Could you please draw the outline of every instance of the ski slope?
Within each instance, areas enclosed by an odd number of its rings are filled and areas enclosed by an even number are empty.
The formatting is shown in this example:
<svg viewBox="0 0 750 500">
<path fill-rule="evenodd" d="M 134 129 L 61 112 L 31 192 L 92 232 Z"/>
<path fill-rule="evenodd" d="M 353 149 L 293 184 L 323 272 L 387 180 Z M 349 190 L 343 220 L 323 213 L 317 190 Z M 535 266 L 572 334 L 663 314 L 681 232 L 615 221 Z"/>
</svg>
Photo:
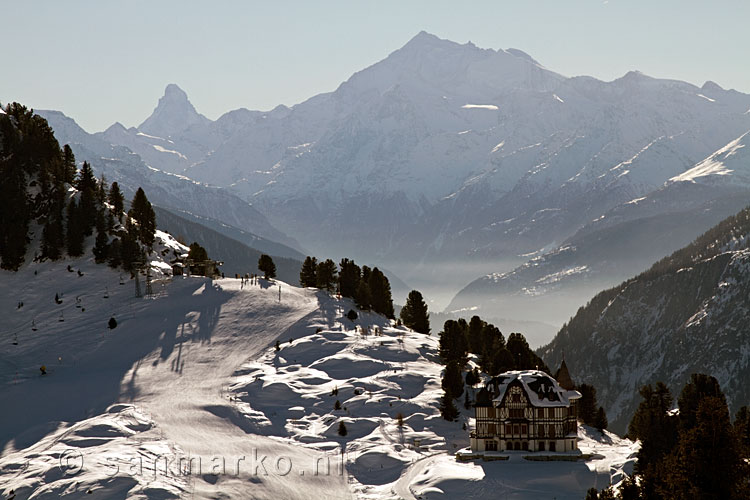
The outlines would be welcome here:
<svg viewBox="0 0 750 500">
<path fill-rule="evenodd" d="M 447 422 L 439 416 L 441 366 L 437 357 L 437 338 L 393 327 L 385 318 L 363 312 L 354 323 L 344 317 L 353 304 L 318 291 L 263 280 L 249 286 L 236 279 L 162 278 L 154 282 L 152 296 L 135 298 L 135 282 L 85 258 L 72 261 L 29 264 L 17 273 L 0 273 L 0 308 L 8 312 L 0 321 L 0 492 L 4 499 L 13 490 L 17 498 L 348 498 L 446 498 L 491 496 L 504 484 L 511 498 L 539 498 L 540 492 L 555 492 L 558 498 L 580 498 L 590 486 L 603 487 L 632 465 L 633 443 L 584 435 L 580 445 L 599 448 L 590 462 L 530 463 L 519 456 L 506 463 L 458 463 L 452 453 L 468 444 L 469 409 L 455 422 Z M 344 438 L 337 433 L 341 420 L 349 431 Z M 108 318 L 115 317 L 119 326 L 107 329 Z M 403 426 L 398 425 L 397 414 L 403 414 Z M 39 374 L 43 363 L 48 374 Z"/>
</svg>

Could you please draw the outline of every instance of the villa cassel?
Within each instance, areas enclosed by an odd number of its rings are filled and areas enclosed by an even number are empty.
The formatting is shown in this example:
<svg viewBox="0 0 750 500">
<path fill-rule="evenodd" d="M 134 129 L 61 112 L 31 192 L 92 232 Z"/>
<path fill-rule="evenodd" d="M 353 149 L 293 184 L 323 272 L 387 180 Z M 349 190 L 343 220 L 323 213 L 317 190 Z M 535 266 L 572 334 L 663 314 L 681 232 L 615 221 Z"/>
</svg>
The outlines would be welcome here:
<svg viewBox="0 0 750 500">
<path fill-rule="evenodd" d="M 475 429 L 470 436 L 472 452 L 524 450 L 529 451 L 568 452 L 577 450 L 577 413 L 576 402 L 582 396 L 575 388 L 563 360 L 556 379 L 539 370 L 510 371 L 491 378 L 477 394 L 475 408 Z"/>
</svg>

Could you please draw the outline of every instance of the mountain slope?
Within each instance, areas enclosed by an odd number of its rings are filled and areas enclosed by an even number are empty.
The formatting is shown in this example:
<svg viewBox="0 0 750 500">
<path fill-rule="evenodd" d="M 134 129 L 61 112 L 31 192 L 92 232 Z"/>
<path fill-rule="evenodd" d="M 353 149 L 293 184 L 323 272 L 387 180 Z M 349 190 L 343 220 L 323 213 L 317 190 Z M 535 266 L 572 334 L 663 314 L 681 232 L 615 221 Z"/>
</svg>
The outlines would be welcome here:
<svg viewBox="0 0 750 500">
<path fill-rule="evenodd" d="M 457 290 L 473 276 L 508 271 L 527 260 L 523 255 L 553 250 L 592 221 L 623 204 L 650 194 L 750 128 L 750 96 L 708 82 L 700 88 L 684 82 L 652 78 L 635 71 L 608 83 L 589 77 L 568 78 L 546 68 L 522 51 L 482 49 L 470 43 L 462 45 L 422 32 L 383 60 L 355 74 L 331 93 L 321 94 L 290 108 L 281 106 L 267 112 L 235 110 L 208 124 L 194 118 L 195 111 L 181 93 L 175 116 L 191 115 L 191 125 L 153 133 L 119 127 L 105 133 L 112 142 L 126 144 L 156 167 L 234 190 L 265 214 L 274 226 L 297 237 L 313 254 L 350 257 L 388 267 L 432 297 L 441 289 Z M 164 123 L 172 122 L 166 106 L 158 105 L 156 113 Z"/>
<path fill-rule="evenodd" d="M 113 145 L 96 135 L 89 134 L 77 125 L 74 120 L 57 111 L 48 111 L 42 110 L 37 113 L 46 118 L 61 143 L 69 143 L 79 161 L 88 160 L 98 175 L 105 175 L 110 182 L 117 181 L 128 199 L 140 185 L 147 191 L 152 202 L 163 207 L 186 211 L 225 223 L 263 237 L 296 248 L 300 247 L 298 243 L 273 227 L 266 218 L 251 205 L 226 190 L 197 183 L 185 177 L 161 171 L 144 163 L 140 157 L 124 146 Z"/>
<path fill-rule="evenodd" d="M 574 380 L 593 384 L 597 387 L 599 400 L 606 408 L 610 423 L 615 430 L 624 431 L 638 403 L 638 389 L 643 384 L 665 381 L 676 395 L 693 372 L 709 373 L 718 379 L 732 408 L 750 403 L 750 392 L 744 382 L 750 378 L 750 345 L 748 341 L 748 320 L 750 316 L 747 299 L 750 289 L 750 209 L 746 209 L 711 229 L 691 244 L 660 261 L 646 272 L 596 296 L 565 325 L 551 343 L 538 351 L 546 362 L 555 365 L 564 357 Z"/>
<path fill-rule="evenodd" d="M 512 271 L 492 274 L 475 280 L 458 293 L 447 310 L 475 307 L 510 318 L 534 315 L 541 320 L 561 324 L 582 304 L 599 290 L 610 287 L 628 278 L 653 262 L 686 245 L 703 232 L 747 205 L 750 193 L 746 179 L 750 173 L 750 148 L 744 148 L 749 134 L 744 134 L 684 173 L 671 179 L 658 189 L 644 196 L 619 205 L 587 224 L 558 248 L 535 257 Z"/>
</svg>

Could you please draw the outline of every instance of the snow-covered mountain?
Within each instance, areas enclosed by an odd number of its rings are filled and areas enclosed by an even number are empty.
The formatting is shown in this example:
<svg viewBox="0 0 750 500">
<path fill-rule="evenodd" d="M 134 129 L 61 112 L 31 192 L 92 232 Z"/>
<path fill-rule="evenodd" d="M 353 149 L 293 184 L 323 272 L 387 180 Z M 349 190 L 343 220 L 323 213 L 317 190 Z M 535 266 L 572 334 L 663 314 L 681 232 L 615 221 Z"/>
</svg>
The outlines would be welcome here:
<svg viewBox="0 0 750 500">
<path fill-rule="evenodd" d="M 668 180 L 664 185 L 648 194 L 618 205 L 584 226 L 558 248 L 532 258 L 512 271 L 487 275 L 474 281 L 461 290 L 448 306 L 448 310 L 459 310 L 473 307 L 481 314 L 493 313 L 506 318 L 535 317 L 540 320 L 560 325 L 599 290 L 613 286 L 635 274 L 650 264 L 688 244 L 699 235 L 725 218 L 736 213 L 750 203 L 750 148 L 746 147 L 750 141 L 750 133 L 745 133 L 685 172 Z"/>
<path fill-rule="evenodd" d="M 623 432 L 639 401 L 638 388 L 645 384 L 664 381 L 676 395 L 692 373 L 707 373 L 717 377 L 733 410 L 750 402 L 750 392 L 746 383 L 750 376 L 750 345 L 748 341 L 748 298 L 750 291 L 750 209 L 746 209 L 715 226 L 691 244 L 658 262 L 647 271 L 597 295 L 566 324 L 551 343 L 538 351 L 549 364 L 559 363 L 563 356 L 575 380 L 596 385 L 599 399 L 606 409 L 611 427 Z M 728 158 L 717 155 L 717 163 Z M 679 182 L 692 182 L 696 177 Z"/>
<path fill-rule="evenodd" d="M 298 255 L 299 244 L 270 224 L 265 216 L 247 202 L 225 189 L 199 183 L 185 177 L 160 170 L 145 162 L 126 145 L 111 143 L 98 134 L 91 135 L 77 125 L 75 121 L 58 111 L 37 110 L 38 114 L 47 120 L 61 144 L 70 144 L 79 161 L 89 161 L 97 175 L 105 175 L 109 182 L 116 181 L 120 184 L 128 200 L 139 186 L 148 192 L 149 199 L 155 204 L 165 208 L 188 212 L 204 218 L 209 225 L 212 219 L 256 235 L 254 239 L 263 245 L 263 240 L 271 240 L 268 246 L 291 246 L 286 252 L 274 253 L 291 256 Z M 220 226 L 216 221 L 214 227 Z"/>
<path fill-rule="evenodd" d="M 125 144 L 159 168 L 233 189 L 265 214 L 274 226 L 299 239 L 306 248 L 319 255 L 348 256 L 388 266 L 418 287 L 432 280 L 456 289 L 472 276 L 510 269 L 525 260 L 523 254 L 554 249 L 588 223 L 621 204 L 647 195 L 750 129 L 750 96 L 708 82 L 701 87 L 678 81 L 652 78 L 635 71 L 608 83 L 589 77 L 567 77 L 548 69 L 522 51 L 482 49 L 470 43 L 461 45 L 423 32 L 383 60 L 353 75 L 333 92 L 322 94 L 289 108 L 282 105 L 267 112 L 235 110 L 208 124 L 202 120 L 182 92 L 171 85 L 152 116 L 138 129 L 115 128 L 104 133 L 112 142 Z M 168 127 L 182 116 L 191 117 L 172 130 Z"/>
</svg>

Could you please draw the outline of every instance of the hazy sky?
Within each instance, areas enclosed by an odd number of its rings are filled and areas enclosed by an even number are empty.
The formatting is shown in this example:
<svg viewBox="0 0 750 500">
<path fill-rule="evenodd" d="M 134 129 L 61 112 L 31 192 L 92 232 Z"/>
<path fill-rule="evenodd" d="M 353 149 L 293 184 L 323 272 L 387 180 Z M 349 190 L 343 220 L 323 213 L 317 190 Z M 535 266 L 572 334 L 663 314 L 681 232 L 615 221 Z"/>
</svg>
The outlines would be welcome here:
<svg viewBox="0 0 750 500">
<path fill-rule="evenodd" d="M 58 109 L 73 117 L 90 132 L 102 130 L 117 120 L 128 126 L 138 125 L 150 114 L 168 82 L 175 82 L 185 90 L 198 111 L 213 119 L 234 108 L 269 109 L 279 104 L 292 105 L 321 92 L 332 91 L 354 72 L 384 58 L 422 30 L 461 43 L 471 41 L 483 48 L 520 48 L 548 68 L 569 76 L 585 74 L 611 81 L 634 68 L 652 76 L 675 78 L 699 84 L 710 78 L 724 87 L 750 93 L 750 0 L 567 0 L 417 1 L 413 0 L 260 2 L 242 1 L 58 1 L 0 0 L 0 48 L 0 102 L 19 101 L 35 108 Z"/>
</svg>

